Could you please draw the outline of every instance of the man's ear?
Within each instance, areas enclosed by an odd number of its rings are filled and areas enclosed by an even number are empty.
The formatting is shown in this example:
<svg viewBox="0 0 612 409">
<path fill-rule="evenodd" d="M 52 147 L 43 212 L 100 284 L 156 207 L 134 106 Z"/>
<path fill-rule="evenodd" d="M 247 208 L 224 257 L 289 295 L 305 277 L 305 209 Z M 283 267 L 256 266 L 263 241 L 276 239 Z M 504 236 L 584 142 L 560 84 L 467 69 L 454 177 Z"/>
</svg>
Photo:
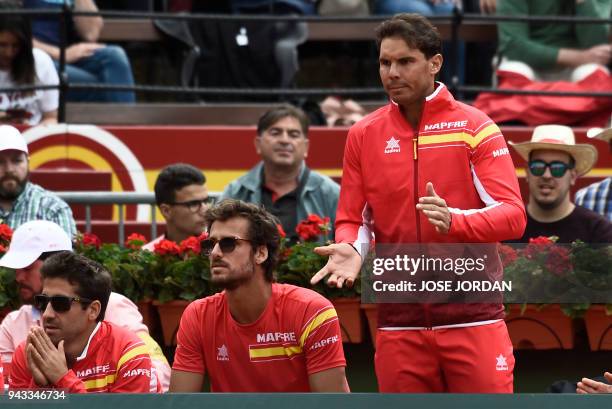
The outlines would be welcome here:
<svg viewBox="0 0 612 409">
<path fill-rule="evenodd" d="M 261 141 L 261 137 L 262 136 L 258 135 L 254 138 L 254 143 L 255 149 L 257 154 L 261 156 L 261 149 L 260 145 Z"/>
<path fill-rule="evenodd" d="M 165 203 L 160 203 L 159 206 L 160 211 L 165 220 L 169 220 L 170 216 L 171 208 L 171 206 Z"/>
<path fill-rule="evenodd" d="M 268 256 L 268 250 L 266 246 L 264 245 L 260 245 L 262 246 L 258 246 L 256 250 L 254 255 L 256 264 L 260 265 L 264 263 L 267 260 Z"/>
<path fill-rule="evenodd" d="M 578 177 L 576 169 L 574 168 L 575 169 L 570 169 L 570 185 L 573 186 L 574 186 L 576 181 Z"/>
<path fill-rule="evenodd" d="M 87 309 L 88 313 L 87 314 L 90 321 L 96 321 L 101 311 L 101 304 L 99 300 L 94 301 L 88 305 Z"/>
<path fill-rule="evenodd" d="M 441 54 L 437 54 L 432 57 L 431 57 L 429 61 L 430 63 L 430 71 L 434 76 L 438 74 L 440 71 L 442 67 L 443 61 L 443 57 Z"/>
</svg>

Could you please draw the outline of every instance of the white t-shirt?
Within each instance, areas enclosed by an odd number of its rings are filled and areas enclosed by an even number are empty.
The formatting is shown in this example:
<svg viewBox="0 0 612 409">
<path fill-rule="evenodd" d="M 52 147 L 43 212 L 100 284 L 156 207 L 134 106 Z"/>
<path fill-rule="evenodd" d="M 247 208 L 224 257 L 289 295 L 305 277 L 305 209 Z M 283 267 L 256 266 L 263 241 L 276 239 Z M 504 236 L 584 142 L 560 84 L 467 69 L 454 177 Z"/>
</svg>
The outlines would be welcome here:
<svg viewBox="0 0 612 409">
<path fill-rule="evenodd" d="M 0 111 L 5 111 L 9 109 L 23 110 L 27 111 L 31 116 L 25 121 L 31 125 L 36 125 L 41 121 L 43 113 L 58 110 L 59 93 L 57 89 L 50 89 L 48 90 L 38 90 L 27 95 L 22 92 L 4 92 L 0 93 Z M 36 81 L 36 85 L 57 85 L 59 80 L 55 66 L 50 56 L 43 51 L 33 47 L 33 53 L 35 65 Z M 17 86 L 12 80 L 9 71 L 0 70 L 0 87 L 4 87 Z"/>
</svg>

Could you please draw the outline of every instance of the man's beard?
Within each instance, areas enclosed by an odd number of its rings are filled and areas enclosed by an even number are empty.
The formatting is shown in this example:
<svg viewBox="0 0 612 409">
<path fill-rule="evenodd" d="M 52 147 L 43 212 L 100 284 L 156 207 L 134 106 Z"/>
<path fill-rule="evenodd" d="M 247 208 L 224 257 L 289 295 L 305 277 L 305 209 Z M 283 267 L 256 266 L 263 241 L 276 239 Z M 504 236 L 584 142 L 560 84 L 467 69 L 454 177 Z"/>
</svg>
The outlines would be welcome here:
<svg viewBox="0 0 612 409">
<path fill-rule="evenodd" d="M 23 191 L 28 181 L 29 172 L 23 180 L 19 180 L 17 177 L 8 175 L 3 177 L 0 181 L 0 199 L 5 200 L 13 201 L 18 198 Z M 5 181 L 13 179 L 16 183 L 16 188 L 12 190 L 7 190 L 3 187 L 5 182 Z"/>
<path fill-rule="evenodd" d="M 243 284 L 247 282 L 253 277 L 254 273 L 254 265 L 253 260 L 249 260 L 244 264 L 237 269 L 233 271 L 233 277 L 219 277 L 211 274 L 211 283 L 213 286 L 227 290 L 235 290 Z"/>
</svg>

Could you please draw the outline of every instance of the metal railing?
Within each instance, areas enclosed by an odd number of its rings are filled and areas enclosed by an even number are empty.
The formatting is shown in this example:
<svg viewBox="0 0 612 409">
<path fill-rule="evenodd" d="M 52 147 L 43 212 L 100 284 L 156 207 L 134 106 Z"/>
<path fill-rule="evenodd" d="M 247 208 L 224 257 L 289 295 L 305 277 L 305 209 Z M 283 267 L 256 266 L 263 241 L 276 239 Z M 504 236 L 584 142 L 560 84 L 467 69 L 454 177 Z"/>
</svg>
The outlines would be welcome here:
<svg viewBox="0 0 612 409">
<path fill-rule="evenodd" d="M 147 205 L 150 207 L 151 239 L 157 238 L 157 222 L 155 197 L 153 192 L 112 192 L 90 191 L 61 191 L 55 193 L 61 198 L 69 204 L 79 204 L 85 206 L 85 232 L 91 233 L 92 227 L 92 222 L 91 207 L 95 205 L 116 205 L 118 209 L 118 243 L 123 246 L 125 242 L 125 210 L 124 206 L 133 204 L 140 205 Z M 220 196 L 221 192 L 209 192 L 209 196 L 215 201 Z"/>
</svg>

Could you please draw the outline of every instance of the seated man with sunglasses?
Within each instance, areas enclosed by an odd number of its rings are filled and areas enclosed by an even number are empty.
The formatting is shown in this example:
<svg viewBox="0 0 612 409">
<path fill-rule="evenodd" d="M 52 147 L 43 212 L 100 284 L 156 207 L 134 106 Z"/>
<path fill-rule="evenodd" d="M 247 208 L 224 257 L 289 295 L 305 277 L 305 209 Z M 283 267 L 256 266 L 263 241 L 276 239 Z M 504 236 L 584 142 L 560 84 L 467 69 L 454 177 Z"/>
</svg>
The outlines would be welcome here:
<svg viewBox="0 0 612 409">
<path fill-rule="evenodd" d="M 205 373 L 209 376 L 212 392 L 350 392 L 345 375 L 346 364 L 343 352 L 340 328 L 336 311 L 329 301 L 312 290 L 273 282 L 273 273 L 279 257 L 280 236 L 276 218 L 256 205 L 228 198 L 207 211 L 206 216 L 209 238 L 201 242 L 202 253 L 209 257 L 211 268 L 211 284 L 226 291 L 192 302 L 183 313 L 177 336 L 177 347 L 172 372 L 170 392 L 202 392 Z"/>
<path fill-rule="evenodd" d="M 14 353 L 19 344 L 25 341 L 31 327 L 42 325 L 42 311 L 38 309 L 34 303 L 34 295 L 42 292 L 41 268 L 45 260 L 58 251 L 72 251 L 72 244 L 69 236 L 60 226 L 50 221 L 38 220 L 25 223 L 15 230 L 8 252 L 0 259 L 0 266 L 15 269 L 15 279 L 17 283 L 20 299 L 24 304 L 17 310 L 10 312 L 0 324 L 0 355 L 6 379 L 9 375 Z M 160 347 L 151 337 L 140 313 L 134 303 L 124 296 L 115 292 L 111 292 L 105 314 L 105 320 L 135 333 L 147 345 L 156 370 L 156 374 L 164 392 L 168 390 L 170 378 L 170 367 Z"/>
<path fill-rule="evenodd" d="M 200 236 L 205 230 L 204 214 L 210 202 L 206 185 L 206 177 L 200 170 L 191 165 L 183 163 L 176 163 L 163 168 L 157 178 L 154 188 L 156 202 L 166 222 L 165 233 L 147 244 L 142 248 L 154 252 L 155 245 L 165 239 L 172 241 L 177 244 L 191 236 Z"/>
<path fill-rule="evenodd" d="M 135 333 L 103 320 L 111 291 L 111 276 L 100 264 L 70 251 L 62 251 L 49 257 L 42 265 L 42 293 L 34 296 L 35 307 L 42 312 L 42 327 L 35 326 L 30 329 L 27 340 L 21 343 L 15 352 L 9 378 L 9 389 L 57 388 L 65 389 L 70 393 L 150 393 L 161 392 L 161 386 L 157 380 L 148 347 Z"/>
<path fill-rule="evenodd" d="M 570 127 L 558 125 L 542 125 L 535 128 L 530 142 L 509 144 L 528 162 L 526 176 L 530 194 L 527 209 L 528 222 L 524 234 L 517 242 L 528 242 L 530 238 L 541 236 L 558 236 L 558 243 L 570 243 L 578 239 L 586 243 L 612 243 L 612 224 L 602 216 L 592 211 L 572 203 L 570 199 L 570 189 L 575 183 L 577 178 L 587 173 L 594 165 L 597 159 L 597 150 L 591 144 L 576 144 L 574 133 Z"/>
</svg>

